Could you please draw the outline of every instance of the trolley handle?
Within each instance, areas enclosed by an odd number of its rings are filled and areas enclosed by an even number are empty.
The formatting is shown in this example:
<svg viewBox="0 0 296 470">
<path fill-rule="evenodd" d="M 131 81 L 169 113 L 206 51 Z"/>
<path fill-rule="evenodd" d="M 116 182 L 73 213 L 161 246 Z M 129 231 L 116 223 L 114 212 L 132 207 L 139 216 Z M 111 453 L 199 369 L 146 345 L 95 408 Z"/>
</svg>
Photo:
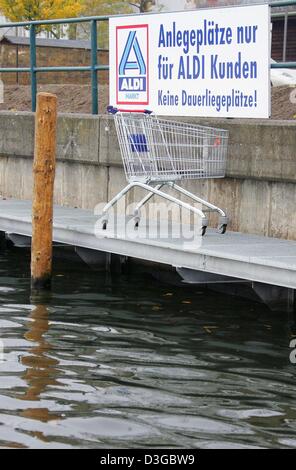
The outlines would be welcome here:
<svg viewBox="0 0 296 470">
<path fill-rule="evenodd" d="M 113 105 L 108 105 L 110 106 L 107 106 L 107 112 L 114 115 L 118 113 L 118 112 L 135 113 L 141 113 L 149 115 L 153 113 L 153 111 L 145 109 L 143 110 L 134 110 L 136 109 L 130 110 L 122 109 L 111 106 Z"/>
</svg>

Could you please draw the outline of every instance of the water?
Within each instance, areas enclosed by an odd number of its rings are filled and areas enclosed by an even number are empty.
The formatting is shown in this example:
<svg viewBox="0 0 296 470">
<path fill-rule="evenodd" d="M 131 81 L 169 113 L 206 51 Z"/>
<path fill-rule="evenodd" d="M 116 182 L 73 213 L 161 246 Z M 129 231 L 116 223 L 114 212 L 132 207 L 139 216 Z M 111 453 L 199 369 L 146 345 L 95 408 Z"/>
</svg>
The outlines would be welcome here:
<svg viewBox="0 0 296 470">
<path fill-rule="evenodd" d="M 46 305 L 34 305 L 29 296 L 29 256 L 23 251 L 8 251 L 0 254 L 0 336 L 4 343 L 4 362 L 0 363 L 0 446 L 22 448 L 82 448 L 143 448 L 162 447 L 195 448 L 296 447 L 296 399 L 295 388 L 296 366 L 289 363 L 289 345 L 294 326 L 287 313 L 271 313 L 262 305 L 201 290 L 195 287 L 188 289 L 161 285 L 148 276 L 135 274 L 113 280 L 82 265 L 71 262 L 55 262 L 54 292 Z"/>
</svg>

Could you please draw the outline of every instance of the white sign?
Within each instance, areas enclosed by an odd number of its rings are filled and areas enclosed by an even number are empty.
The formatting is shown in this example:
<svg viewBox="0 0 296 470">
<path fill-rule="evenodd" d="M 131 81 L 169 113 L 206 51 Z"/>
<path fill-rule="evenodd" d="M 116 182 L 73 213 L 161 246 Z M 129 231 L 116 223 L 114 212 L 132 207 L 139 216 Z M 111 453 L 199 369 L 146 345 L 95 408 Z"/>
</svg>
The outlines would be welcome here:
<svg viewBox="0 0 296 470">
<path fill-rule="evenodd" d="M 220 117 L 268 118 L 270 113 L 270 9 L 267 4 L 235 7 L 206 9 L 173 13 L 152 14 L 110 18 L 110 104 L 120 109 L 131 110 L 149 109 L 158 114 L 168 115 Z"/>
</svg>

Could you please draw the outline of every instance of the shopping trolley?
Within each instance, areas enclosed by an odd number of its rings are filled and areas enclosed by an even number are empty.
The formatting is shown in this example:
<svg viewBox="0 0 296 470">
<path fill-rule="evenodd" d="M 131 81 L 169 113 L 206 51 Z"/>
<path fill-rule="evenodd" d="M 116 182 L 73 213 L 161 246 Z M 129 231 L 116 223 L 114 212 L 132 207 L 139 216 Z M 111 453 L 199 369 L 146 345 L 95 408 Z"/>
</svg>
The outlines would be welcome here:
<svg viewBox="0 0 296 470">
<path fill-rule="evenodd" d="M 112 199 L 103 209 L 101 220 L 103 229 L 107 229 L 108 217 L 108 211 L 126 194 L 134 187 L 139 187 L 147 191 L 147 195 L 136 205 L 133 215 L 136 229 L 140 221 L 140 209 L 155 195 L 159 196 L 198 215 L 201 219 L 201 235 L 205 234 L 208 224 L 207 212 L 217 212 L 219 216 L 218 232 L 225 233 L 228 221 L 227 215 L 223 210 L 177 185 L 176 181 L 187 179 L 221 178 L 225 176 L 228 136 L 228 131 L 204 126 L 166 120 L 153 115 L 150 111 L 138 112 L 125 112 L 108 105 L 108 112 L 113 114 L 126 177 L 129 184 Z M 163 191 L 165 185 L 201 205 L 201 209 L 191 205 Z"/>
</svg>

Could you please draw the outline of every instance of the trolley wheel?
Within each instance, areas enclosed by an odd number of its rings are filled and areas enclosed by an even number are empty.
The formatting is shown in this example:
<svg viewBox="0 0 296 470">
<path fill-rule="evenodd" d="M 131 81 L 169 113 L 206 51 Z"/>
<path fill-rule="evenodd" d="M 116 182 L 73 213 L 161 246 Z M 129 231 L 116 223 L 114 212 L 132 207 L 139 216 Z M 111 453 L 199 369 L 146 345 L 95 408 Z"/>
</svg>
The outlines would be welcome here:
<svg viewBox="0 0 296 470">
<path fill-rule="evenodd" d="M 202 237 L 203 236 L 206 234 L 207 226 L 202 226 L 201 233 Z"/>
<path fill-rule="evenodd" d="M 107 221 L 103 221 L 102 226 L 102 230 L 106 230 L 107 228 Z"/>
<path fill-rule="evenodd" d="M 227 224 L 223 224 L 219 226 L 218 231 L 220 234 L 225 234 L 227 228 Z"/>
</svg>

